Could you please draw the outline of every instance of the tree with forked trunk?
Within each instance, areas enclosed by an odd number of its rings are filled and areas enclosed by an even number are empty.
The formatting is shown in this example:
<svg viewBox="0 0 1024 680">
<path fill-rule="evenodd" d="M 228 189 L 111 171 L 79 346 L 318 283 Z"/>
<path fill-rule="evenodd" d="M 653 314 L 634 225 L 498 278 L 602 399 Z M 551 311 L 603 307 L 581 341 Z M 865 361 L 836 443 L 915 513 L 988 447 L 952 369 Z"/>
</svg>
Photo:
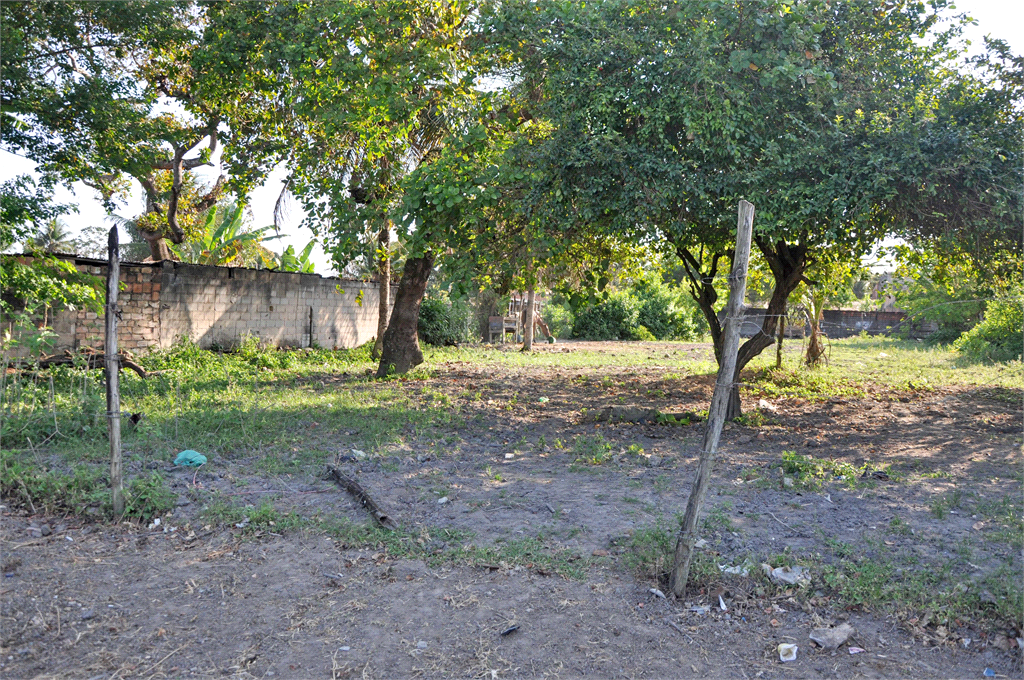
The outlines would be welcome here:
<svg viewBox="0 0 1024 680">
<path fill-rule="evenodd" d="M 554 129 L 536 155 L 546 154 L 548 163 L 537 171 L 537 193 L 557 193 L 566 209 L 587 220 L 599 216 L 611 232 L 666 242 L 681 258 L 693 296 L 708 321 L 718 357 L 721 351 L 720 301 L 715 289 L 731 262 L 733 244 L 728 223 L 741 197 L 758 205 L 755 245 L 772 272 L 774 287 L 762 327 L 740 347 L 728 417 L 740 415 L 740 370 L 772 343 L 789 297 L 818 259 L 835 255 L 857 260 L 916 210 L 942 205 L 956 192 L 948 168 L 970 167 L 963 196 L 987 195 L 985 207 L 1006 216 L 1014 200 L 988 172 L 993 166 L 957 140 L 965 154 L 953 160 L 936 141 L 945 134 L 956 140 L 972 109 L 987 97 L 985 85 L 955 71 L 949 51 L 961 24 L 955 21 L 939 33 L 939 9 L 908 2 L 893 3 L 882 12 L 869 0 L 793 4 L 779 0 L 743 3 L 671 2 L 666 6 L 627 1 L 567 9 L 522 1 L 502 3 L 497 22 L 521 73 L 539 83 L 534 117 L 546 119 Z M 878 83 L 900 83 L 900 87 L 879 87 Z"/>
<path fill-rule="evenodd" d="M 4 148 L 38 162 L 37 173 L 65 184 L 81 181 L 97 190 L 109 211 L 126 198 L 132 181 L 140 183 L 146 199 L 144 213 L 134 221 L 150 248 L 151 260 L 171 258 L 166 241 L 181 243 L 204 211 L 216 203 L 227 186 L 223 173 L 204 193 L 189 192 L 200 184 L 188 177 L 203 166 L 214 166 L 213 158 L 231 132 L 222 127 L 225 104 L 214 85 L 217 76 L 196 67 L 208 24 L 208 7 L 196 2 L 104 3 L 26 1 L 2 4 L 3 56 L 0 128 Z M 243 95 L 228 104 L 233 111 L 245 110 L 248 100 Z"/>
</svg>

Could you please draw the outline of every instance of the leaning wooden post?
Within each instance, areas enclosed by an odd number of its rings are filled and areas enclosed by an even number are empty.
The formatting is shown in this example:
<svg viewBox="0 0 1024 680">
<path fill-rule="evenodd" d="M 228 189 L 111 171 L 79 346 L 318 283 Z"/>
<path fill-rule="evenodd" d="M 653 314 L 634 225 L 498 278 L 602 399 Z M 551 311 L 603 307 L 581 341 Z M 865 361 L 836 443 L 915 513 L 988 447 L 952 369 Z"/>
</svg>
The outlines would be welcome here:
<svg viewBox="0 0 1024 680">
<path fill-rule="evenodd" d="M 119 284 L 118 233 L 116 225 L 110 229 L 108 239 L 108 268 L 106 284 L 105 329 L 105 349 L 104 353 L 106 377 L 108 430 L 111 458 L 111 485 L 113 510 L 116 516 L 124 513 L 124 506 L 122 471 L 120 413 L 119 381 L 119 366 L 117 336 L 117 304 Z"/>
<path fill-rule="evenodd" d="M 696 536 L 696 527 L 709 484 L 718 444 L 727 410 L 739 345 L 739 333 L 743 320 L 743 304 L 751 243 L 754 205 L 742 199 L 739 204 L 737 238 L 731 273 L 729 277 L 730 293 L 727 306 L 722 359 L 711 403 L 697 472 L 679 532 L 669 586 L 671 592 L 678 598 L 684 597 Z"/>
</svg>

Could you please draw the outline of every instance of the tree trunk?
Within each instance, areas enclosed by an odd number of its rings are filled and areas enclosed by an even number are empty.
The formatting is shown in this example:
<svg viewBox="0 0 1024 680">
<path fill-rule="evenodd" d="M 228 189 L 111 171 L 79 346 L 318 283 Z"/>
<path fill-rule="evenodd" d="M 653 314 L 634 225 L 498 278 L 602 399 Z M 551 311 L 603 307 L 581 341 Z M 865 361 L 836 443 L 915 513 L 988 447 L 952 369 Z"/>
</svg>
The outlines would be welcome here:
<svg viewBox="0 0 1024 680">
<path fill-rule="evenodd" d="M 140 230 L 140 233 L 146 241 L 150 249 L 150 258 L 155 262 L 159 262 L 173 259 L 165 238 L 160 233 Z"/>
<path fill-rule="evenodd" d="M 523 351 L 532 351 L 532 347 L 534 336 L 534 315 L 535 293 L 535 286 L 531 286 L 528 291 L 527 300 L 527 305 L 525 310 L 524 331 L 524 340 Z"/>
<path fill-rule="evenodd" d="M 733 419 L 742 415 L 739 389 L 740 373 L 750 361 L 775 342 L 775 334 L 779 320 L 785 315 L 789 296 L 804 279 L 804 272 L 808 264 L 806 245 L 802 243 L 790 245 L 781 240 L 773 245 L 765 239 L 754 237 L 759 249 L 772 270 L 775 283 L 775 287 L 766 311 L 764 320 L 758 333 L 747 340 L 739 349 L 733 381 L 734 386 L 729 405 L 728 419 Z"/>
<path fill-rule="evenodd" d="M 824 307 L 824 297 L 815 296 L 812 291 L 807 296 L 809 310 L 810 336 L 805 357 L 805 364 L 810 367 L 817 366 L 825 361 L 825 348 L 821 339 L 820 323 Z"/>
<path fill-rule="evenodd" d="M 389 246 L 390 240 L 390 226 L 388 223 L 380 232 L 378 241 L 379 253 L 378 273 L 379 285 L 379 302 L 377 335 L 370 357 L 375 360 L 380 358 L 383 346 L 384 336 L 388 326 L 388 317 L 390 310 L 390 280 L 391 272 Z"/>
<path fill-rule="evenodd" d="M 803 273 L 807 266 L 807 247 L 802 241 L 791 245 L 781 240 L 775 244 L 755 235 L 754 240 L 772 270 L 775 286 L 761 330 L 742 345 L 739 350 L 727 412 L 727 421 L 742 415 L 739 387 L 739 376 L 744 367 L 765 349 L 774 343 L 778 320 L 785 314 L 788 297 L 804 278 Z M 687 249 L 677 245 L 676 251 L 690 280 L 690 292 L 707 320 L 712 338 L 716 360 L 721 365 L 724 340 L 721 324 L 714 307 L 717 297 L 712 284 L 717 273 L 718 261 L 724 254 L 715 254 L 708 272 L 701 271 L 701 262 Z"/>
<path fill-rule="evenodd" d="M 424 361 L 418 341 L 418 321 L 420 308 L 434 260 L 434 255 L 428 252 L 423 257 L 407 259 L 395 298 L 394 306 L 387 329 L 383 337 L 382 355 L 376 377 L 381 378 L 391 374 L 404 374 Z"/>
<path fill-rule="evenodd" d="M 782 369 L 782 356 L 785 328 L 785 323 L 786 319 L 784 315 L 779 320 L 776 348 L 776 369 Z"/>
</svg>

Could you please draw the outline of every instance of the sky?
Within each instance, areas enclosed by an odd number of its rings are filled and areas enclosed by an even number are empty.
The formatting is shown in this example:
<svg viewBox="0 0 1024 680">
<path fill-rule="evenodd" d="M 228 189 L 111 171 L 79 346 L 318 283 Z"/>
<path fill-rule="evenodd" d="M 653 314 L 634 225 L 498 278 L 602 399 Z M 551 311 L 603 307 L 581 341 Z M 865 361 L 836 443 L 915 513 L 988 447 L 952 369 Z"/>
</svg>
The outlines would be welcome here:
<svg viewBox="0 0 1024 680">
<path fill-rule="evenodd" d="M 956 12 L 965 12 L 976 20 L 977 24 L 965 30 L 965 37 L 972 42 L 971 52 L 979 51 L 986 35 L 1005 40 L 1017 55 L 1024 51 L 1024 0 L 962 0 L 956 4 Z M 60 188 L 55 197 L 56 202 L 78 204 L 78 212 L 65 216 L 64 220 L 75 233 L 90 225 L 108 225 L 107 214 L 97 198 L 96 191 L 77 182 L 71 189 Z M 287 171 L 282 167 L 271 174 L 265 183 L 250 193 L 249 200 L 253 226 L 258 227 L 272 224 L 274 207 Z M 282 238 L 268 244 L 271 249 L 280 252 L 290 244 L 300 252 L 314 235 L 300 224 L 305 215 L 297 201 L 290 200 L 286 217 L 281 226 Z M 0 151 L 0 183 L 20 174 L 32 173 L 35 163 L 5 151 Z M 142 188 L 134 183 L 132 197 L 116 212 L 123 217 L 134 217 L 143 210 Z M 318 274 L 333 274 L 333 264 L 318 244 L 312 254 Z M 220 170 L 214 168 L 203 168 L 195 172 L 212 185 Z M 891 268 L 887 262 L 876 263 L 875 269 Z M 127 240 L 127 235 L 122 233 L 122 240 Z"/>
</svg>

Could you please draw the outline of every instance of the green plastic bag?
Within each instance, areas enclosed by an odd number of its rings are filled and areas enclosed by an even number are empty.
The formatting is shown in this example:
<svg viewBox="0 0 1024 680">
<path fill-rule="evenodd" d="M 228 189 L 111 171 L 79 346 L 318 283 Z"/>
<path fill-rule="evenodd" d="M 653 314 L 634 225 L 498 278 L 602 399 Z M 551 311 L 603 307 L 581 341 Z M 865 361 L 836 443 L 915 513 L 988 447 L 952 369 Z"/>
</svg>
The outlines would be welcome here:
<svg viewBox="0 0 1024 680">
<path fill-rule="evenodd" d="M 207 463 L 207 457 L 193 450 L 183 450 L 178 455 L 174 461 L 174 465 L 182 466 L 199 467 Z"/>
</svg>

